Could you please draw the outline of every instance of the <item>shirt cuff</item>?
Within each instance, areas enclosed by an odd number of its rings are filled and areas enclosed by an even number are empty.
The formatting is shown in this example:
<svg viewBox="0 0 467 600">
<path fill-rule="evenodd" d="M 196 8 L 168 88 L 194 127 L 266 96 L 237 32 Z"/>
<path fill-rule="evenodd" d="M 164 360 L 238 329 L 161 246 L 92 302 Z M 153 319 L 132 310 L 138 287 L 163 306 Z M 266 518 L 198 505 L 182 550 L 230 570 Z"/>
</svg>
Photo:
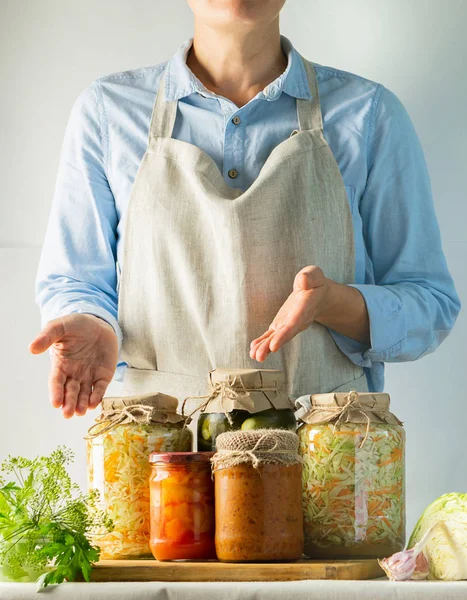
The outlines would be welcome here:
<svg viewBox="0 0 467 600">
<path fill-rule="evenodd" d="M 110 312 L 103 308 L 91 303 L 83 302 L 77 302 L 64 307 L 57 312 L 50 316 L 45 313 L 42 320 L 42 325 L 43 325 L 50 320 L 60 317 L 72 314 L 91 314 L 105 321 L 114 329 L 118 342 L 118 352 L 120 357 L 120 353 L 122 345 L 122 332 L 117 320 Z"/>
<path fill-rule="evenodd" d="M 354 364 L 367 368 L 371 368 L 373 362 L 385 362 L 398 355 L 404 346 L 407 334 L 406 316 L 399 296 L 388 287 L 368 284 L 354 284 L 350 287 L 358 288 L 364 299 L 368 310 L 370 329 L 370 347 L 336 332 L 329 330 L 335 342 L 339 348 Z"/>
</svg>

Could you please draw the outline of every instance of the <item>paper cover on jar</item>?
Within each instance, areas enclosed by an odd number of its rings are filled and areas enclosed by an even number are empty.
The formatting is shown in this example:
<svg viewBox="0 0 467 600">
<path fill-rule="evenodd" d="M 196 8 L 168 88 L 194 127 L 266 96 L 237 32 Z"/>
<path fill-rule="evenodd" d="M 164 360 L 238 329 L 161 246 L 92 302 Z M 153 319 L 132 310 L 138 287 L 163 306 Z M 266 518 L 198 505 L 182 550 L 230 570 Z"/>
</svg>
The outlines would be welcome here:
<svg viewBox="0 0 467 600">
<path fill-rule="evenodd" d="M 292 409 L 293 405 L 284 389 L 285 383 L 285 377 L 283 372 L 278 370 L 248 369 L 217 369 L 210 372 L 209 379 L 211 391 L 201 408 L 207 413 L 227 413 L 233 410 L 245 410 L 254 413 L 273 408 L 278 409 Z"/>
<path fill-rule="evenodd" d="M 308 424 L 315 424 L 339 422 L 344 423 L 352 422 L 357 423 L 379 422 L 394 425 L 402 425 L 401 421 L 390 411 L 390 396 L 386 393 L 359 393 L 353 392 L 306 395 L 299 398 L 295 401 L 296 408 L 295 417 Z"/>
<path fill-rule="evenodd" d="M 116 425 L 132 423 L 148 423 L 152 422 L 163 423 L 177 423 L 188 420 L 177 412 L 178 402 L 177 398 L 158 392 L 146 394 L 122 397 L 107 397 L 102 400 L 102 411 L 88 431 L 88 437 L 92 437 L 100 435 Z"/>
</svg>

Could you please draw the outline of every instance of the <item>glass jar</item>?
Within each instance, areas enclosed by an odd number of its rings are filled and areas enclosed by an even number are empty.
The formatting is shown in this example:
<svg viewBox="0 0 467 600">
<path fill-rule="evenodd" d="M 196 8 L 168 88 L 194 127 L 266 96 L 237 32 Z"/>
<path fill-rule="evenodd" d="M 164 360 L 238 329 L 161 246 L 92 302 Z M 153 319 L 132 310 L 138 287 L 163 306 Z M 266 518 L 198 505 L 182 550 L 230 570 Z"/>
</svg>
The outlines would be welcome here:
<svg viewBox="0 0 467 600">
<path fill-rule="evenodd" d="M 301 501 L 302 484 L 300 459 L 297 454 L 298 440 L 296 433 L 284 430 L 264 430 L 226 432 L 217 438 L 218 453 L 213 457 L 216 504 L 216 552 L 219 560 L 229 562 L 295 560 L 301 558 L 303 551 L 303 517 Z"/>
<path fill-rule="evenodd" d="M 306 422 L 299 427 L 300 453 L 303 459 L 303 498 L 305 541 L 305 554 L 313 559 L 384 558 L 403 549 L 405 541 L 405 434 L 401 423 L 389 410 L 389 396 L 385 394 L 353 394 L 325 394 L 312 396 L 311 410 L 301 418 Z"/>
<path fill-rule="evenodd" d="M 211 453 L 153 453 L 150 458 L 151 468 L 150 482 L 151 526 L 150 547 L 155 558 L 160 561 L 183 559 L 215 559 L 214 532 L 214 490 L 211 472 Z"/>
<path fill-rule="evenodd" d="M 185 426 L 185 419 L 176 413 L 178 399 L 162 394 L 152 394 L 125 398 L 103 398 L 102 413 L 88 433 L 87 444 L 88 487 L 99 491 L 100 498 L 99 507 L 107 511 L 114 524 L 114 530 L 104 535 L 96 535 L 93 542 L 101 548 L 100 559 L 114 559 L 150 557 L 149 537 L 150 529 L 149 488 L 148 482 L 150 471 L 148 460 L 152 451 L 190 451 L 192 447 L 192 434 Z"/>
<path fill-rule="evenodd" d="M 281 428 L 290 430 L 295 432 L 297 423 L 292 409 L 276 409 L 272 408 L 252 414 L 245 410 L 235 410 L 229 413 L 231 420 L 223 413 L 200 413 L 198 420 L 197 429 L 198 451 L 215 451 L 216 447 L 216 437 L 222 433 L 229 431 L 258 429 L 261 428 L 270 428 L 274 429 Z"/>
<path fill-rule="evenodd" d="M 216 451 L 216 437 L 224 432 L 265 428 L 296 430 L 297 424 L 294 414 L 293 406 L 284 390 L 284 375 L 282 371 L 255 369 L 216 369 L 210 373 L 211 392 L 200 413 L 197 426 L 197 442 L 199 451 Z"/>
</svg>

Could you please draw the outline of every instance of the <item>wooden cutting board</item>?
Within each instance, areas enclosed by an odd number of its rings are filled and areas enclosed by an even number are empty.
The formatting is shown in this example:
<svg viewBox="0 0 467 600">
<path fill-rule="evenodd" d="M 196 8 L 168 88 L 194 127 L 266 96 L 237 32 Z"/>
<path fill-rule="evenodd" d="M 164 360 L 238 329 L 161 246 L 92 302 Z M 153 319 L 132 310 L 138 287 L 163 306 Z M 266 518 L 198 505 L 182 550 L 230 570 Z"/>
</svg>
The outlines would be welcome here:
<svg viewBox="0 0 467 600">
<path fill-rule="evenodd" d="M 103 560 L 96 564 L 91 573 L 91 580 L 96 582 L 149 581 L 203 582 L 242 581 L 283 581 L 321 579 L 346 580 L 359 580 L 376 578 L 384 575 L 376 560 L 368 559 L 359 560 L 325 561 L 306 560 L 290 563 L 224 563 L 215 561 L 203 562 L 160 562 L 153 560 Z"/>
</svg>

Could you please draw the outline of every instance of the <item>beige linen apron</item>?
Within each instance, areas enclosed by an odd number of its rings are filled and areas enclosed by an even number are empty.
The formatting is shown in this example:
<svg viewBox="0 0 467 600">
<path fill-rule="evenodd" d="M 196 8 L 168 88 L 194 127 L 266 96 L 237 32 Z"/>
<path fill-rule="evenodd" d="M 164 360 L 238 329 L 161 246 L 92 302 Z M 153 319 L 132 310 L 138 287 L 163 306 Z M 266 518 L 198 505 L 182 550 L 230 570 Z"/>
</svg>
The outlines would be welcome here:
<svg viewBox="0 0 467 600">
<path fill-rule="evenodd" d="M 136 176 L 126 216 L 124 248 L 119 289 L 119 320 L 123 333 L 122 357 L 128 365 L 124 382 L 124 394 L 160 391 L 180 398 L 208 393 L 208 371 L 218 367 L 257 368 L 261 365 L 249 357 L 250 342 L 265 331 L 292 290 L 295 275 L 305 266 L 316 265 L 322 268 L 326 276 L 340 283 L 353 283 L 355 263 L 352 220 L 344 183 L 335 159 L 323 135 L 323 127 L 315 72 L 311 63 L 304 61 L 313 100 L 296 99 L 300 130 L 273 150 L 251 187 L 243 192 L 228 186 L 213 159 L 197 146 L 171 138 L 177 111 L 177 101 L 165 101 L 163 76 L 153 109 L 147 149 Z M 285 370 L 288 393 L 295 398 L 304 394 L 351 390 L 367 391 L 366 376 L 338 348 L 325 327 L 314 323 L 262 363 L 264 368 Z"/>
</svg>

